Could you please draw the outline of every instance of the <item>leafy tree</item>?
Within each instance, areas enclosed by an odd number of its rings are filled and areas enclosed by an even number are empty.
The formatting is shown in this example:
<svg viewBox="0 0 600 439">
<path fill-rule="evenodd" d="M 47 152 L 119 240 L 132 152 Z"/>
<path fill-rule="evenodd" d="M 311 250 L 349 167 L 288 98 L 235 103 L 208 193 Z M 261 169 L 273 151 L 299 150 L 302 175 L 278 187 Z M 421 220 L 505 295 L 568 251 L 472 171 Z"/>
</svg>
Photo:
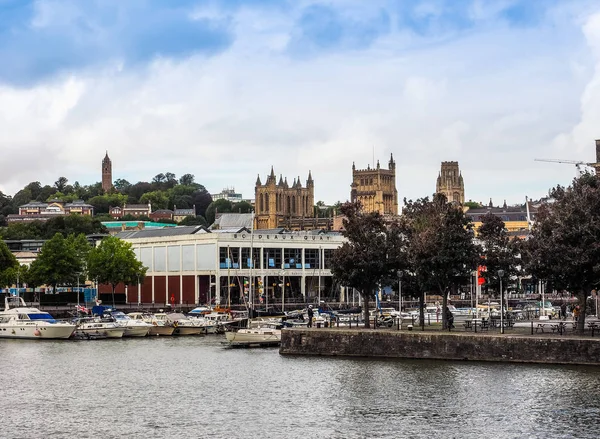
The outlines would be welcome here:
<svg viewBox="0 0 600 439">
<path fill-rule="evenodd" d="M 155 189 L 152 184 L 145 182 L 138 182 L 132 186 L 128 189 L 127 194 L 130 197 L 128 202 L 134 204 L 138 203 L 142 195 Z"/>
<path fill-rule="evenodd" d="M 110 208 L 110 207 L 119 206 L 123 206 L 127 200 L 127 196 L 122 194 L 116 193 L 106 193 L 108 194 L 98 195 L 88 200 L 88 204 L 93 205 L 95 214 L 108 213 Z"/>
<path fill-rule="evenodd" d="M 68 182 L 68 179 L 65 177 L 59 177 L 57 181 L 54 184 L 54 185 L 59 192 L 64 192 Z"/>
<path fill-rule="evenodd" d="M 504 271 L 503 279 L 505 287 L 507 285 L 506 281 L 518 274 L 518 267 L 520 263 L 517 245 L 511 242 L 503 220 L 499 217 L 494 215 L 491 212 L 482 217 L 482 224 L 478 230 L 478 238 L 481 242 L 483 259 L 480 263 L 486 267 L 486 271 L 482 271 L 482 275 L 489 287 L 499 287 L 499 283 L 500 279 L 498 275 L 499 269 Z"/>
<path fill-rule="evenodd" d="M 465 207 L 472 208 L 478 208 L 482 207 L 480 203 L 469 200 L 470 201 L 465 202 L 464 205 Z"/>
<path fill-rule="evenodd" d="M 217 213 L 228 213 L 232 212 L 233 204 L 229 201 L 225 199 L 218 199 L 210 204 L 206 210 L 205 217 L 209 224 L 213 224 Z"/>
<path fill-rule="evenodd" d="M 192 174 L 188 174 L 190 173 L 182 175 L 179 180 L 180 185 L 189 186 L 190 186 L 194 184 L 195 176 Z"/>
<path fill-rule="evenodd" d="M 421 323 L 424 324 L 424 301 L 423 292 L 427 289 L 436 289 L 443 298 L 443 310 L 447 305 L 448 292 L 455 291 L 462 284 L 467 283 L 479 260 L 479 248 L 474 242 L 473 224 L 461 209 L 448 202 L 444 194 L 435 194 L 431 202 L 428 197 L 414 201 L 405 201 L 402 220 L 402 232 L 409 241 L 408 250 L 408 258 L 411 269 L 422 288 L 420 297 L 421 303 Z M 445 313 L 443 313 L 443 327 L 447 326 Z"/>
<path fill-rule="evenodd" d="M 114 305 L 114 294 L 117 284 L 122 283 L 129 285 L 136 284 L 142 281 L 146 274 L 147 268 L 143 266 L 141 262 L 137 260 L 130 244 L 113 236 L 102 239 L 99 245 L 90 251 L 88 257 L 88 270 L 90 279 L 96 279 L 100 283 L 112 285 L 112 296 Z"/>
<path fill-rule="evenodd" d="M 193 204 L 193 194 L 196 190 L 196 186 L 188 186 L 180 184 L 168 190 L 169 204 L 168 208 L 176 208 L 187 209 L 192 208 Z"/>
<path fill-rule="evenodd" d="M 178 224 L 183 226 L 202 225 L 206 226 L 207 222 L 204 217 L 200 216 L 187 216 L 181 220 Z"/>
<path fill-rule="evenodd" d="M 66 237 L 72 234 L 77 235 L 81 234 L 86 235 L 102 233 L 108 233 L 108 230 L 103 226 L 98 218 L 87 215 L 72 214 L 70 215 L 59 216 L 49 219 L 44 225 L 46 229 L 45 237 L 49 238 L 55 235 L 55 233 L 60 233 Z"/>
<path fill-rule="evenodd" d="M 530 237 L 522 246 L 522 257 L 527 271 L 536 277 L 551 282 L 555 287 L 567 289 L 576 295 L 581 310 L 577 324 L 577 331 L 582 335 L 584 331 L 588 296 L 600 285 L 600 182 L 599 177 L 587 173 L 574 180 L 570 187 L 558 186 L 550 190 L 550 196 L 555 202 L 540 206 Z"/>
<path fill-rule="evenodd" d="M 78 275 L 85 272 L 86 259 L 90 246 L 84 235 L 70 235 L 66 238 L 60 233 L 56 233 L 52 238 L 44 243 L 36 260 L 32 263 L 30 268 L 32 281 L 37 285 L 45 284 L 51 286 L 55 292 L 57 285 L 72 285 L 76 284 Z"/>
<path fill-rule="evenodd" d="M 163 184 L 166 182 L 166 178 L 165 174 L 161 173 L 159 173 L 153 178 L 152 183 L 154 189 L 156 190 L 162 188 Z"/>
<path fill-rule="evenodd" d="M 13 198 L 12 202 L 13 206 L 17 207 L 26 204 L 35 199 L 33 196 L 31 189 L 25 188 L 16 193 Z"/>
<path fill-rule="evenodd" d="M 0 233 L 4 239 L 11 240 L 36 239 L 45 239 L 46 227 L 42 221 L 35 220 L 30 222 L 18 222 L 9 224 L 8 227 L 3 228 Z"/>
<path fill-rule="evenodd" d="M 120 192 L 124 193 L 131 187 L 131 183 L 124 179 L 118 179 L 114 181 L 113 185 L 116 190 Z"/>
<path fill-rule="evenodd" d="M 178 184 L 178 180 L 176 178 L 175 174 L 171 173 L 172 172 L 169 172 L 165 173 L 165 183 L 164 187 L 167 189 L 171 188 Z"/>
<path fill-rule="evenodd" d="M 145 204 L 150 203 L 154 210 L 159 209 L 167 209 L 169 200 L 166 192 L 164 191 L 157 190 L 143 194 L 140 199 L 140 203 Z"/>
<path fill-rule="evenodd" d="M 331 263 L 331 270 L 335 280 L 343 285 L 357 289 L 363 299 L 365 327 L 370 328 L 369 302 L 375 295 L 379 285 L 383 281 L 390 278 L 396 262 L 389 257 L 390 244 L 399 242 L 391 234 L 397 232 L 397 228 L 387 228 L 383 218 L 378 212 L 370 213 L 362 213 L 360 203 L 346 203 L 341 208 L 342 214 L 346 217 L 343 221 L 344 229 L 341 233 L 348 239 L 339 248 L 334 251 Z"/>
<path fill-rule="evenodd" d="M 54 195 L 56 194 L 57 190 L 56 188 L 49 185 L 45 185 L 45 186 L 41 188 L 39 193 L 35 199 L 38 201 L 43 202 L 56 198 Z"/>
<path fill-rule="evenodd" d="M 196 214 L 204 217 L 208 219 L 206 213 L 207 208 L 212 202 L 212 197 L 208 191 L 207 191 L 203 185 L 199 185 L 198 189 L 192 194 L 192 205 L 195 205 L 196 210 Z"/>
<path fill-rule="evenodd" d="M 0 287 L 3 288 L 11 284 L 10 280 L 12 275 L 11 271 L 17 268 L 19 265 L 15 257 L 9 249 L 5 242 L 2 240 L 0 240 Z"/>
<path fill-rule="evenodd" d="M 252 211 L 252 206 L 249 202 L 245 201 L 241 201 L 232 205 L 232 212 L 239 213 L 251 213 Z"/>
</svg>

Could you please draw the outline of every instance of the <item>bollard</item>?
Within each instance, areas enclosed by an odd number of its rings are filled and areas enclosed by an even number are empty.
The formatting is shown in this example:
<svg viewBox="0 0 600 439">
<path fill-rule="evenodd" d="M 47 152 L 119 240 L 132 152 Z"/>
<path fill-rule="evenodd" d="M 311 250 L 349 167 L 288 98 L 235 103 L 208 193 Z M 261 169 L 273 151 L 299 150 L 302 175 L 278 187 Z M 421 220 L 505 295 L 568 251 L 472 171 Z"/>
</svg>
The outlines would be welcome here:
<svg viewBox="0 0 600 439">
<path fill-rule="evenodd" d="M 402 318 L 398 317 L 397 322 L 398 330 L 401 330 L 401 319 Z"/>
<path fill-rule="evenodd" d="M 407 327 L 408 332 L 409 331 L 412 331 L 413 327 L 412 323 L 411 325 L 410 323 Z"/>
<path fill-rule="evenodd" d="M 317 328 L 320 328 L 321 327 L 321 323 L 319 322 L 317 322 L 316 325 Z"/>
<path fill-rule="evenodd" d="M 534 333 L 534 324 L 532 320 L 531 322 L 531 335 L 535 334 Z"/>
</svg>

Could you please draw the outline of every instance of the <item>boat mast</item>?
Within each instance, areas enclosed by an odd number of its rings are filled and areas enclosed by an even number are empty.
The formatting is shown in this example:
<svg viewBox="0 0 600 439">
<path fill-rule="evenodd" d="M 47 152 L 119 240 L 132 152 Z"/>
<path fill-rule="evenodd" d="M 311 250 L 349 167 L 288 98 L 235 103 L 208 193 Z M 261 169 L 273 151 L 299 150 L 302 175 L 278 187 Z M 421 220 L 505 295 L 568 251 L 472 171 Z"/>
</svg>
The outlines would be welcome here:
<svg viewBox="0 0 600 439">
<path fill-rule="evenodd" d="M 249 301 L 251 306 L 252 314 L 254 309 L 254 296 L 253 273 L 253 268 L 254 264 L 253 253 L 254 228 L 254 209 L 251 212 L 251 234 L 250 257 L 250 270 L 249 274 L 250 274 L 249 296 L 250 300 Z"/>
</svg>

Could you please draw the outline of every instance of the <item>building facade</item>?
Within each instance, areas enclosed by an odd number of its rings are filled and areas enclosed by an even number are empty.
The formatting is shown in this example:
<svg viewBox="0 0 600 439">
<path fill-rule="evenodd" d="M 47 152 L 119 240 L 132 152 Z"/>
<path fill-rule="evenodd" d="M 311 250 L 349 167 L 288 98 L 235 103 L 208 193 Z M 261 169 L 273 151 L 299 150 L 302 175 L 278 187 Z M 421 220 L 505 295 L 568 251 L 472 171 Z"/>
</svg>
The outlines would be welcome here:
<svg viewBox="0 0 600 439">
<path fill-rule="evenodd" d="M 145 216 L 150 217 L 152 211 L 150 203 L 146 204 L 134 204 L 128 205 L 126 204 L 122 207 L 118 206 L 109 208 L 110 215 L 115 219 L 119 219 L 126 215 L 130 215 L 134 217 Z"/>
<path fill-rule="evenodd" d="M 186 226 L 160 230 L 144 230 L 118 233 L 118 237 L 132 244 L 136 256 L 148 269 L 145 280 L 139 285 L 117 285 L 116 293 L 125 294 L 128 303 L 143 303 L 166 304 L 171 303 L 189 305 L 206 303 L 227 304 L 242 304 L 246 301 L 256 304 L 274 303 L 301 304 L 334 294 L 339 299 L 332 281 L 330 266 L 333 251 L 346 240 L 338 233 L 314 231 L 308 232 L 278 232 L 261 233 L 255 230 L 253 238 L 251 231 L 243 228 L 236 232 L 209 232 L 199 226 Z M 100 286 L 100 292 L 109 293 L 111 286 Z"/>
<path fill-rule="evenodd" d="M 530 229 L 535 220 L 537 213 L 537 207 L 532 204 L 520 206 L 507 206 L 505 201 L 502 207 L 493 207 L 491 199 L 489 206 L 478 208 L 471 208 L 466 211 L 466 216 L 473 222 L 476 235 L 479 228 L 482 224 L 482 220 L 485 215 L 490 214 L 501 218 L 505 224 L 505 228 L 511 237 L 515 237 L 524 238 L 530 233 Z"/>
<path fill-rule="evenodd" d="M 378 212 L 383 215 L 398 215 L 398 195 L 396 187 L 396 165 L 392 154 L 388 164 L 388 169 L 381 168 L 378 160 L 376 168 L 356 169 L 355 164 L 352 165 L 352 173 L 353 181 L 351 185 L 351 194 L 350 199 L 354 202 L 360 202 L 365 212 Z"/>
<path fill-rule="evenodd" d="M 287 178 L 284 180 L 281 175 L 277 183 L 273 168 L 264 185 L 261 183 L 260 176 L 258 176 L 255 187 L 255 214 L 254 229 L 271 229 L 283 227 L 283 222 L 297 219 L 314 217 L 314 183 L 310 170 L 306 184 L 306 188 L 301 185 L 300 177 L 294 180 L 291 186 L 288 185 Z"/>
<path fill-rule="evenodd" d="M 104 192 L 109 192 L 113 189 L 112 180 L 112 163 L 109 157 L 107 151 L 102 163 L 102 188 Z"/>
<path fill-rule="evenodd" d="M 438 176 L 436 186 L 436 193 L 440 193 L 444 194 L 449 202 L 453 202 L 459 204 L 464 204 L 465 200 L 464 183 L 462 175 L 457 161 L 441 162 L 441 170 Z"/>
<path fill-rule="evenodd" d="M 19 206 L 19 214 L 11 214 L 7 216 L 7 221 L 10 222 L 35 221 L 33 220 L 45 221 L 53 217 L 72 214 L 76 214 L 93 216 L 93 206 L 86 203 L 82 200 L 76 200 L 69 203 L 59 200 L 52 200 L 48 203 L 44 203 L 36 201 L 32 201 L 24 205 Z"/>
</svg>

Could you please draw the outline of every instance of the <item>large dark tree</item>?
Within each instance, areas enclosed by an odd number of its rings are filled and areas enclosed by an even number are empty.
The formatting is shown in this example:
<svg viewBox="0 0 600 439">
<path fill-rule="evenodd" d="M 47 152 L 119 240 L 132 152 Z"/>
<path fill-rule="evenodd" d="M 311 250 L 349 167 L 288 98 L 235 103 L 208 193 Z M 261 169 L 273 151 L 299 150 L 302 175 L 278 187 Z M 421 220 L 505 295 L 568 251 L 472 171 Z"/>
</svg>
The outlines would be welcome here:
<svg viewBox="0 0 600 439">
<path fill-rule="evenodd" d="M 19 265 L 15 257 L 9 249 L 5 242 L 2 240 L 0 240 L 0 288 L 3 288 L 11 283 L 12 274 L 12 270 L 16 269 Z"/>
<path fill-rule="evenodd" d="M 539 279 L 550 281 L 555 287 L 567 289 L 576 295 L 581 310 L 576 329 L 582 335 L 584 330 L 587 299 L 593 289 L 597 289 L 600 284 L 600 181 L 597 176 L 586 173 L 573 181 L 572 185 L 566 188 L 558 186 L 550 191 L 550 196 L 554 201 L 539 208 L 529 241 L 524 242 L 522 253 L 524 263 L 527 271 Z"/>
<path fill-rule="evenodd" d="M 103 239 L 99 245 L 91 250 L 88 255 L 87 264 L 90 279 L 95 279 L 100 283 L 112 285 L 112 297 L 114 306 L 114 294 L 116 286 L 120 283 L 128 285 L 138 284 L 143 281 L 147 270 L 136 258 L 131 244 L 112 236 Z"/>
<path fill-rule="evenodd" d="M 499 283 L 500 279 L 498 273 L 500 269 L 504 272 L 503 277 L 504 287 L 506 287 L 510 279 L 518 274 L 518 270 L 520 263 L 518 245 L 510 240 L 504 221 L 498 216 L 489 213 L 482 217 L 482 224 L 478 230 L 478 238 L 482 245 L 482 257 L 481 265 L 485 266 L 486 270 L 482 272 L 482 276 L 489 288 L 499 289 Z"/>
<path fill-rule="evenodd" d="M 66 238 L 60 233 L 56 233 L 52 238 L 44 243 L 36 260 L 31 264 L 30 273 L 31 281 L 37 285 L 45 284 L 52 286 L 55 292 L 58 285 L 75 285 L 79 275 L 85 272 L 87 253 L 90 249 L 90 245 L 86 240 L 84 235 L 70 235 Z"/>
<path fill-rule="evenodd" d="M 212 225 L 214 223 L 217 213 L 228 213 L 232 212 L 233 204 L 229 201 L 225 199 L 218 199 L 210 204 L 206 210 L 205 215 L 206 221 L 207 219 L 208 224 Z"/>
<path fill-rule="evenodd" d="M 435 194 L 431 201 L 427 198 L 411 201 L 405 201 L 405 206 L 403 210 L 402 225 L 403 233 L 409 241 L 408 252 L 408 257 L 412 272 L 421 288 L 420 298 L 421 304 L 421 311 L 420 322 L 424 325 L 424 290 L 436 290 L 443 297 L 443 310 L 447 305 L 447 299 L 450 292 L 457 290 L 460 285 L 467 283 L 479 260 L 479 248 L 474 242 L 473 225 L 462 209 L 449 202 L 443 194 Z M 446 313 L 442 313 L 443 317 L 443 326 L 447 327 Z"/>
<path fill-rule="evenodd" d="M 192 194 L 192 204 L 195 205 L 196 215 L 202 216 L 206 218 L 206 211 L 208 207 L 212 202 L 212 197 L 208 191 L 207 191 L 203 185 L 199 185 L 198 189 Z"/>
<path fill-rule="evenodd" d="M 397 240 L 393 239 L 390 234 L 398 231 L 398 228 L 387 228 L 383 218 L 379 213 L 362 213 L 360 203 L 347 203 L 341 206 L 341 212 L 345 217 L 343 221 L 344 229 L 341 234 L 348 239 L 339 248 L 334 251 L 331 263 L 331 270 L 335 280 L 345 286 L 357 289 L 363 299 L 365 327 L 370 328 L 369 302 L 374 297 L 381 283 L 390 278 L 390 274 L 395 271 L 397 261 L 391 258 L 389 249 L 392 244 L 398 244 Z"/>
</svg>

